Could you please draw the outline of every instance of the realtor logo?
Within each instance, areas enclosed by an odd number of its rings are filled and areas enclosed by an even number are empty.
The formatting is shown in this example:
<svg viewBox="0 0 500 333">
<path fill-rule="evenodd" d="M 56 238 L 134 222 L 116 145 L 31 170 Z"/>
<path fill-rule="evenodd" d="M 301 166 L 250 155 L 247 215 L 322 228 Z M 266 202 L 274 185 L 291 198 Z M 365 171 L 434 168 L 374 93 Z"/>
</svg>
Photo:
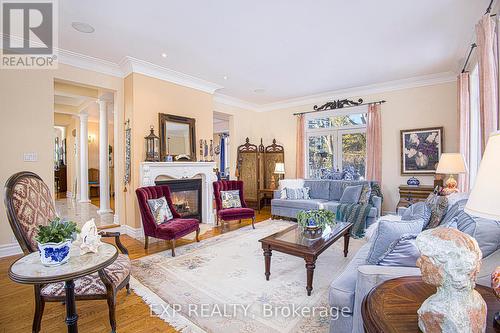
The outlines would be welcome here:
<svg viewBox="0 0 500 333">
<path fill-rule="evenodd" d="M 35 1 L 30 2 L 15 0 L 5 0 L 1 2 L 2 32 L 1 59 L 0 68 L 25 69 L 39 69 L 56 68 L 57 62 L 57 56 L 55 52 L 57 49 L 57 38 L 56 23 L 57 17 L 56 4 L 55 0 Z"/>
</svg>

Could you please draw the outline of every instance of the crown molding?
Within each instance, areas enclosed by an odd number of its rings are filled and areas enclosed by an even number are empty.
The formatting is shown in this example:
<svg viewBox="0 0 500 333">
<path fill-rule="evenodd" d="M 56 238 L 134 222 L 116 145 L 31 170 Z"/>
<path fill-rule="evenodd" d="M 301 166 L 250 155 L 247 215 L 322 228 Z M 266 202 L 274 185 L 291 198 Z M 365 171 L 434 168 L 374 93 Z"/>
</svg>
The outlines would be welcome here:
<svg viewBox="0 0 500 333">
<path fill-rule="evenodd" d="M 253 111 L 260 112 L 260 105 L 246 101 L 226 95 L 219 93 L 215 93 L 214 96 L 214 103 L 218 103 L 236 107 Z"/>
<path fill-rule="evenodd" d="M 399 80 L 390 81 L 368 85 L 338 90 L 291 99 L 261 105 L 257 108 L 259 112 L 264 112 L 287 108 L 314 105 L 328 100 L 346 98 L 356 96 L 363 96 L 387 92 L 393 91 L 420 87 L 440 84 L 452 82 L 455 82 L 457 74 L 452 72 L 444 72 L 435 74 L 420 76 Z"/>
<path fill-rule="evenodd" d="M 123 58 L 119 65 L 124 77 L 132 73 L 138 73 L 180 85 L 203 91 L 212 95 L 217 90 L 223 88 L 223 86 L 192 76 L 179 72 L 139 59 L 127 56 Z"/>
<path fill-rule="evenodd" d="M 70 51 L 62 49 L 58 49 L 58 62 L 61 63 L 79 68 L 93 71 L 117 77 L 123 77 L 123 74 L 118 64 L 108 61 L 93 57 Z"/>
</svg>

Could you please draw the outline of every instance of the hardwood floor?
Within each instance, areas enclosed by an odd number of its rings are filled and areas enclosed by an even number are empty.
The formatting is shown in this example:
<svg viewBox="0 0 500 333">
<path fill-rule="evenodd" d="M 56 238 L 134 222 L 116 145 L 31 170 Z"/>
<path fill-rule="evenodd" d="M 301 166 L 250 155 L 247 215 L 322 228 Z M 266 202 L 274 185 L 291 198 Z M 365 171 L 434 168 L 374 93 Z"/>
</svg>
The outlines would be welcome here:
<svg viewBox="0 0 500 333">
<path fill-rule="evenodd" d="M 0 333 L 14 333 L 31 332 L 34 309 L 33 287 L 14 283 L 8 278 L 8 269 L 11 264 L 19 255 L 0 259 Z M 159 318 L 150 315 L 150 308 L 133 291 L 128 297 L 123 289 L 118 295 L 116 307 L 117 331 L 121 333 L 129 333 L 178 332 Z M 77 301 L 77 310 L 79 317 L 78 324 L 80 332 L 98 333 L 110 331 L 108 316 L 108 310 L 106 301 Z M 66 332 L 65 317 L 65 307 L 60 303 L 46 303 L 42 323 L 41 332 Z M 131 259 L 136 259 L 147 255 L 170 249 L 168 242 L 161 241 L 150 244 L 148 250 L 144 249 L 143 243 L 126 235 L 122 235 L 122 241 L 129 251 Z M 244 220 L 240 223 L 233 221 L 212 229 L 201 235 L 200 240 L 210 238 L 251 224 L 251 220 Z M 270 209 L 266 206 L 257 217 L 256 222 L 264 221 L 270 217 Z M 193 242 L 189 240 L 182 239 L 175 242 L 177 247 Z"/>
</svg>

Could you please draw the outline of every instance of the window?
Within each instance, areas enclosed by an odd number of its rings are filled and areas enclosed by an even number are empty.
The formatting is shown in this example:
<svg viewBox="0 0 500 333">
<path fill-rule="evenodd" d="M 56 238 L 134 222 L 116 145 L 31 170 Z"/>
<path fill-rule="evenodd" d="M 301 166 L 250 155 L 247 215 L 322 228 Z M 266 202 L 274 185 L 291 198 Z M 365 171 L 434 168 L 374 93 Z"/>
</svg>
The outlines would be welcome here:
<svg viewBox="0 0 500 333">
<path fill-rule="evenodd" d="M 351 107 L 348 111 L 342 110 L 334 110 L 308 114 L 306 118 L 306 168 L 307 172 L 306 176 L 310 178 L 325 179 L 332 178 L 335 171 L 348 171 L 357 177 L 364 178 L 366 169 L 366 138 L 367 106 Z"/>
</svg>

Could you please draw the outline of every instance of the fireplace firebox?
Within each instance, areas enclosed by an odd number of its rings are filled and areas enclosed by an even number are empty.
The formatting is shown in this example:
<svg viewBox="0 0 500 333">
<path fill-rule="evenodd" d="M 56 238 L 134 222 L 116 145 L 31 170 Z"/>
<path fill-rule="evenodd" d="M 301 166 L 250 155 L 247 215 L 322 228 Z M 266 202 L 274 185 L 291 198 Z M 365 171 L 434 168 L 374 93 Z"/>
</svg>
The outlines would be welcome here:
<svg viewBox="0 0 500 333">
<path fill-rule="evenodd" d="M 202 222 L 202 181 L 198 178 L 194 179 L 177 179 L 161 180 L 155 181 L 155 185 L 168 185 L 170 189 L 173 204 L 177 212 L 184 218 L 195 218 Z"/>
</svg>

